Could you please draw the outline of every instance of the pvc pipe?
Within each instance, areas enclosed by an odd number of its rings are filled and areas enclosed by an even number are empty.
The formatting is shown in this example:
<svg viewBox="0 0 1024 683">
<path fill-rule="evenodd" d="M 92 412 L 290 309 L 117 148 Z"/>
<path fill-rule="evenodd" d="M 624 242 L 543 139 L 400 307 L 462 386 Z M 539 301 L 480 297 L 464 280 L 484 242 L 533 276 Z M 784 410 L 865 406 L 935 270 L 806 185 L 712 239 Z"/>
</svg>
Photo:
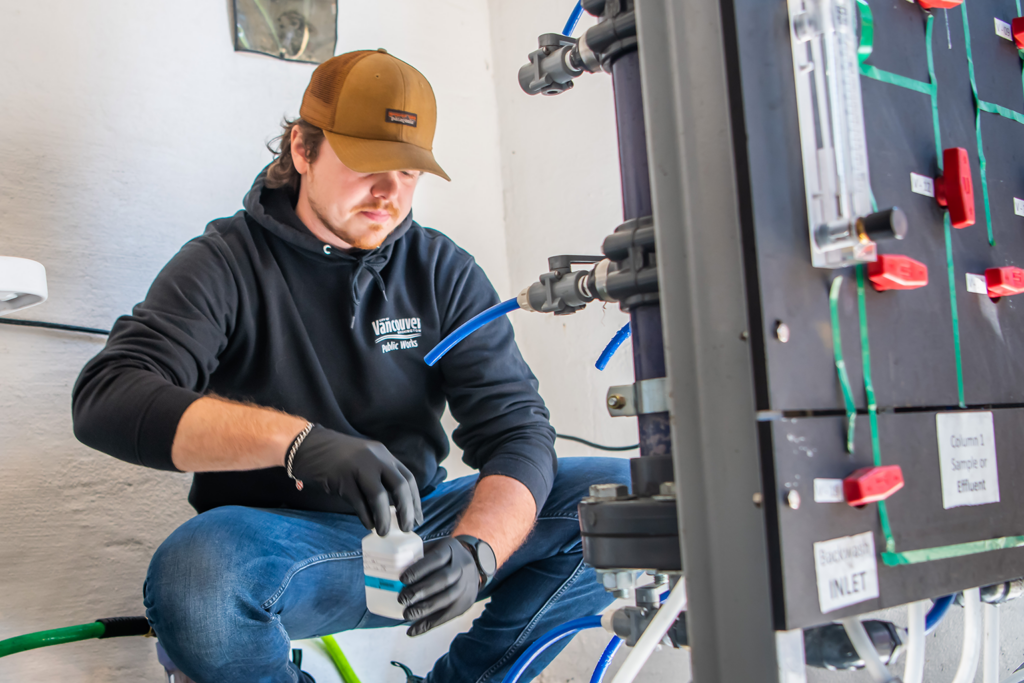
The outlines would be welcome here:
<svg viewBox="0 0 1024 683">
<path fill-rule="evenodd" d="M 613 658 L 624 641 L 618 636 L 613 636 L 603 652 L 593 673 L 590 683 L 602 683 L 606 672 Z"/>
<path fill-rule="evenodd" d="M 1007 678 L 1000 682 L 1002 683 L 1024 683 L 1024 664 L 1022 667 L 1016 671 Z"/>
<path fill-rule="evenodd" d="M 502 680 L 502 683 L 516 683 L 532 662 L 551 646 L 564 639 L 570 638 L 580 631 L 589 628 L 598 628 L 602 626 L 600 616 L 591 616 L 572 620 L 551 630 L 539 638 L 522 654 Z"/>
<path fill-rule="evenodd" d="M 63 628 L 36 632 L 0 641 L 0 658 L 23 651 L 49 646 L 102 637 L 106 629 L 105 625 L 99 622 L 95 622 Z"/>
<path fill-rule="evenodd" d="M 927 601 L 919 601 L 910 604 L 908 610 L 908 643 L 903 678 L 903 683 L 922 683 L 924 670 L 926 641 L 925 637 Z"/>
<path fill-rule="evenodd" d="M 878 653 L 859 617 L 855 616 L 840 620 L 857 654 L 865 662 L 865 667 L 872 679 L 877 683 L 892 683 L 896 680 L 882 662 Z"/>
<path fill-rule="evenodd" d="M 929 635 L 936 629 L 948 611 L 956 595 L 951 595 L 935 599 L 933 605 L 926 616 L 925 635 Z"/>
<path fill-rule="evenodd" d="M 685 609 L 687 601 L 685 581 L 680 580 L 670 592 L 668 599 L 664 602 L 640 637 L 614 678 L 612 683 L 631 683 L 635 678 L 652 653 L 668 632 L 681 612 Z"/>
<path fill-rule="evenodd" d="M 983 645 L 983 683 L 999 683 L 1000 626 L 998 605 L 985 603 L 981 607 L 982 611 L 984 636 Z"/>
<path fill-rule="evenodd" d="M 631 334 L 631 327 L 628 321 L 624 326 L 620 328 L 610 341 L 599 357 L 595 367 L 602 372 L 604 370 L 618 349 Z"/>
<path fill-rule="evenodd" d="M 980 592 L 978 588 L 964 591 L 965 606 L 964 635 L 963 648 L 959 665 L 952 683 L 973 683 L 975 676 L 980 656 L 981 646 L 981 611 Z"/>
<path fill-rule="evenodd" d="M 562 32 L 562 35 L 571 36 L 576 27 L 579 20 L 582 14 L 583 10 L 581 2 L 577 2 Z"/>
<path fill-rule="evenodd" d="M 478 329 L 504 315 L 519 308 L 517 298 L 513 298 L 488 308 L 462 325 L 446 337 L 426 355 L 425 360 L 428 366 L 433 366 L 454 346 Z"/>
</svg>

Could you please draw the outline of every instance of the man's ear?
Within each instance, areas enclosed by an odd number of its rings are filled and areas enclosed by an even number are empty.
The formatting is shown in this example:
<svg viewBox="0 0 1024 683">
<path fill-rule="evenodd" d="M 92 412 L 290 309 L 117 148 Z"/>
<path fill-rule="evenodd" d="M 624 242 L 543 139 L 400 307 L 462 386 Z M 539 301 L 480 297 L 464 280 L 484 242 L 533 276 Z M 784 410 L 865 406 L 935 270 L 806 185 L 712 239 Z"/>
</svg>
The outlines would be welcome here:
<svg viewBox="0 0 1024 683">
<path fill-rule="evenodd" d="M 307 160 L 307 153 L 301 132 L 298 126 L 294 126 L 291 130 L 290 137 L 290 151 L 294 167 L 300 175 L 306 174 L 311 163 Z"/>
</svg>

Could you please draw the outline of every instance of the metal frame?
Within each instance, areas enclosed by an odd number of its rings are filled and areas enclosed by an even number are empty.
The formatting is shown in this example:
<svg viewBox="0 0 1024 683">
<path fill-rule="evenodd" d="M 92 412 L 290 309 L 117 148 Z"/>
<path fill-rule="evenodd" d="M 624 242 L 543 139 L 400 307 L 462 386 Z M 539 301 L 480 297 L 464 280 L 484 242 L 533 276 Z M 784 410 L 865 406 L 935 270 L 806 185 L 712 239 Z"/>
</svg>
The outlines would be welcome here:
<svg viewBox="0 0 1024 683">
<path fill-rule="evenodd" d="M 733 9 L 705 0 L 636 0 L 636 5 L 646 126 L 659 264 L 659 273 L 678 510 L 682 534 L 682 552 L 689 597 L 687 620 L 695 683 L 709 683 L 763 680 L 774 669 L 785 682 L 800 681 L 803 675 L 786 664 L 793 659 L 789 644 L 780 657 L 777 648 L 793 639 L 775 637 L 765 513 L 774 507 L 755 507 L 753 496 L 761 494 L 761 471 L 755 401 L 754 370 L 749 344 L 751 324 L 748 314 L 737 168 L 733 137 L 724 13 Z M 736 643 L 742 644 L 743 656 L 737 656 Z"/>
</svg>

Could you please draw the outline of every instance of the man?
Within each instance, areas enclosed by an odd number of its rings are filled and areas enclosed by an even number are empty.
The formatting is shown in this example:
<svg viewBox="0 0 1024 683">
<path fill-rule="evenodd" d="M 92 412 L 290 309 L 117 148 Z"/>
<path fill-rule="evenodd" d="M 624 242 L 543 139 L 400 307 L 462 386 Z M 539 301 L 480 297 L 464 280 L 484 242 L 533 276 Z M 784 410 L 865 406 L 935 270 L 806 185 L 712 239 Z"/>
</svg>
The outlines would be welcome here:
<svg viewBox="0 0 1024 683">
<path fill-rule="evenodd" d="M 144 591 L 148 617 L 167 652 L 182 671 L 200 683 L 311 681 L 288 660 L 289 640 L 400 623 L 366 612 L 360 542 L 367 529 L 387 533 L 392 503 L 402 530 L 414 529 L 426 541 L 425 556 L 402 575 L 400 598 L 411 637 L 458 616 L 479 599 L 492 598 L 482 617 L 439 659 L 426 680 L 435 683 L 498 681 L 533 640 L 561 622 L 600 610 L 610 601 L 582 560 L 576 505 L 591 484 L 629 481 L 623 460 L 573 459 L 557 464 L 548 413 L 505 319 L 466 339 L 432 369 L 422 360 L 427 351 L 458 326 L 499 300 L 474 259 L 443 235 L 413 223 L 410 206 L 421 172 L 447 177 L 431 153 L 436 114 L 433 92 L 421 73 L 381 50 L 348 53 L 328 60 L 314 72 L 296 122 L 287 122 L 277 159 L 259 176 L 236 216 L 214 221 L 169 262 L 132 315 L 118 319 L 105 349 L 85 367 L 74 389 L 75 432 L 84 443 L 132 463 L 195 474 L 189 500 L 199 513 L 167 538 L 152 560 Z M 479 475 L 446 482 L 447 438 L 439 423 L 446 401 L 459 424 L 453 437 Z"/>
</svg>

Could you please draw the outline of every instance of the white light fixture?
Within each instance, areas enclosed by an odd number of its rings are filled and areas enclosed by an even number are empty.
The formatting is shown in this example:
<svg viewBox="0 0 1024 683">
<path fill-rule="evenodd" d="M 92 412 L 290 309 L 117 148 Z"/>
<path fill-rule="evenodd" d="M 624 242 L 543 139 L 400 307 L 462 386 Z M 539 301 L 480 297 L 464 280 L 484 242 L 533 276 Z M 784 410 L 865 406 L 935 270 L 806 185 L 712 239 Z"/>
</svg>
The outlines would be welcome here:
<svg viewBox="0 0 1024 683">
<path fill-rule="evenodd" d="M 42 303 L 47 299 L 48 294 L 45 267 L 40 263 L 27 259 L 12 257 L 0 256 L 0 315 Z"/>
</svg>

